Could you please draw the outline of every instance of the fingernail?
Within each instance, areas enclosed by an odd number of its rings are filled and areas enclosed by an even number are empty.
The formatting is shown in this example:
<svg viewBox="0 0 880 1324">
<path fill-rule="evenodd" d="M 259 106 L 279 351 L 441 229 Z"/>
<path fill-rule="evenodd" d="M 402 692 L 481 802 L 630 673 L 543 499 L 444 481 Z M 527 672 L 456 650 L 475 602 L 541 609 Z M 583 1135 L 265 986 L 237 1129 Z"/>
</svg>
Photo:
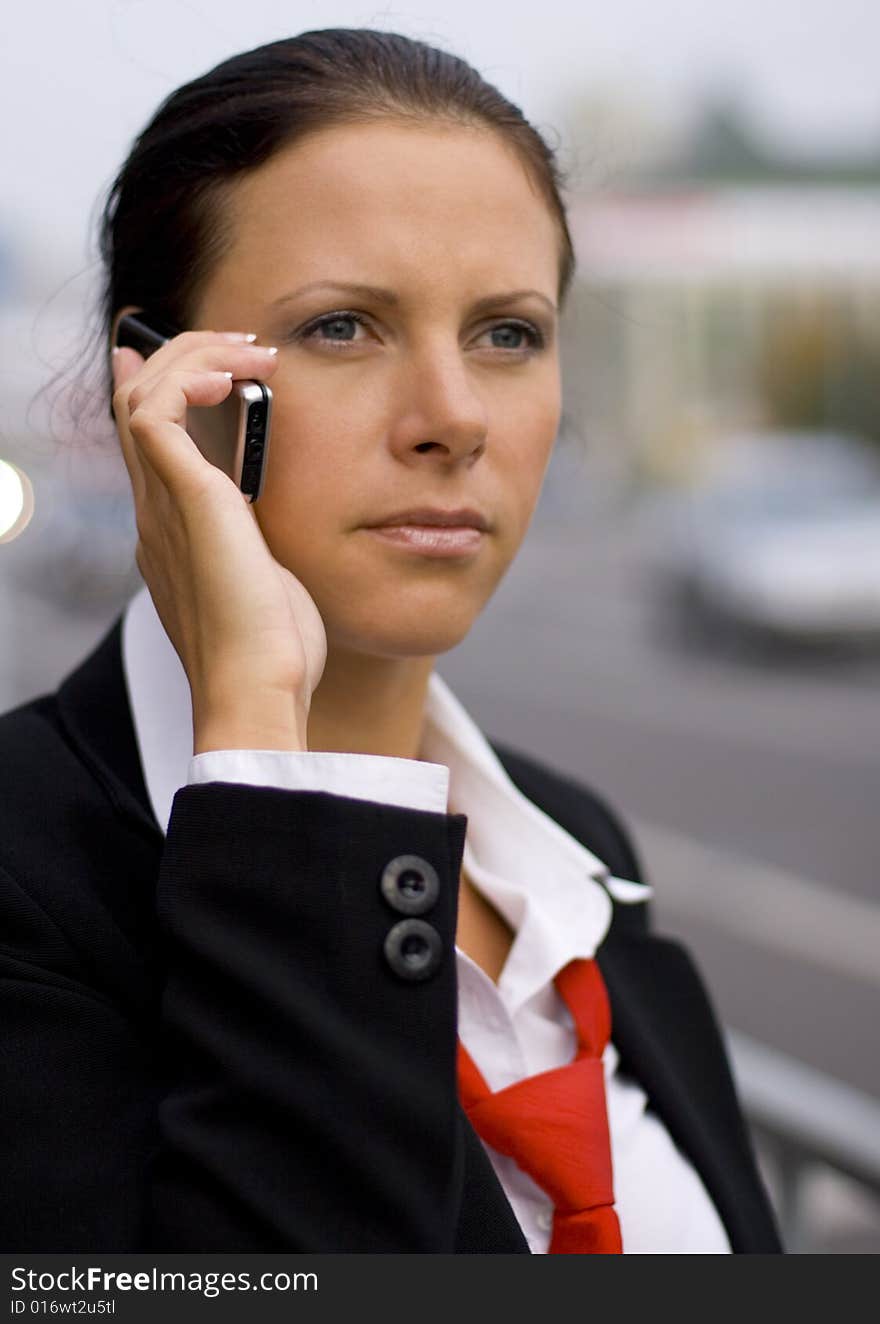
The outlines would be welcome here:
<svg viewBox="0 0 880 1324">
<path fill-rule="evenodd" d="M 229 341 L 253 343 L 257 338 L 256 333 L 228 332 L 224 332 L 220 334 Z"/>
<path fill-rule="evenodd" d="M 270 347 L 267 347 L 267 352 L 271 355 L 277 355 L 278 351 L 278 348 L 274 346 Z"/>
</svg>

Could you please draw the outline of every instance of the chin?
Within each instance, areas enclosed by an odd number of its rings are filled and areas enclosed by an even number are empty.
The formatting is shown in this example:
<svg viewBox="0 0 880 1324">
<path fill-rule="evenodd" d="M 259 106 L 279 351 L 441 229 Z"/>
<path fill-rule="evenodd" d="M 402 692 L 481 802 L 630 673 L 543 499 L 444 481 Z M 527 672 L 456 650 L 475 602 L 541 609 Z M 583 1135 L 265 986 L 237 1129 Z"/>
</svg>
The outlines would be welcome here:
<svg viewBox="0 0 880 1324">
<path fill-rule="evenodd" d="M 433 656 L 447 652 L 460 644 L 466 637 L 493 594 L 498 578 L 496 565 L 488 572 L 484 566 L 480 575 L 454 576 L 417 581 L 400 576 L 350 576 L 346 579 L 338 577 L 328 584 L 307 584 L 324 622 L 329 647 L 380 657 L 396 658 Z M 346 591 L 340 591 L 341 582 L 347 584 Z"/>
<path fill-rule="evenodd" d="M 429 657 L 447 652 L 460 644 L 472 628 L 475 617 L 474 613 L 457 613 L 453 616 L 425 612 L 423 616 L 415 613 L 407 618 L 381 621 L 374 617 L 371 621 L 356 624 L 336 622 L 333 628 L 327 622 L 328 648 L 340 647 L 346 650 L 383 658 Z"/>
</svg>

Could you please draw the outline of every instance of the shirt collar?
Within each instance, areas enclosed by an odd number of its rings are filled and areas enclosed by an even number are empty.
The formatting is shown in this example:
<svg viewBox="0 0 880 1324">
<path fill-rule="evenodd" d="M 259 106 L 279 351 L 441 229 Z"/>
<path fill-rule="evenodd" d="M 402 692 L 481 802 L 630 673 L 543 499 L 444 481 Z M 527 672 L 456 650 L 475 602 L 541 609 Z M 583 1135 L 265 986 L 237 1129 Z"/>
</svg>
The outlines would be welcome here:
<svg viewBox="0 0 880 1324">
<path fill-rule="evenodd" d="M 122 626 L 122 657 L 125 680 L 147 793 L 157 820 L 165 833 L 170 818 L 173 798 L 177 790 L 186 783 L 193 746 L 192 707 L 189 685 L 185 671 L 157 613 L 148 589 L 144 587 L 137 592 L 126 606 Z"/>
<path fill-rule="evenodd" d="M 610 873 L 604 863 L 518 790 L 482 732 L 436 670 L 429 680 L 421 757 L 450 768 L 449 811 L 466 814 L 468 823 L 462 864 L 470 879 L 504 917 L 517 934 L 498 981 L 498 990 L 512 1013 L 549 982 L 570 959 L 593 956 L 610 926 L 612 905 L 605 883 Z"/>
<path fill-rule="evenodd" d="M 468 821 L 462 866 L 472 881 L 504 917 L 517 934 L 497 986 L 512 1011 L 545 986 L 570 959 L 593 956 L 610 926 L 612 908 L 607 885 L 614 883 L 605 864 L 518 790 L 482 732 L 436 670 L 429 679 L 420 758 L 449 768 L 449 812 L 466 814 Z M 147 791 L 158 823 L 168 825 L 174 793 L 187 782 L 192 746 L 191 696 L 185 671 L 161 623 L 146 586 L 130 600 L 123 618 L 122 647 L 124 674 Z M 641 887 L 637 893 L 617 899 L 643 900 L 651 891 Z"/>
</svg>

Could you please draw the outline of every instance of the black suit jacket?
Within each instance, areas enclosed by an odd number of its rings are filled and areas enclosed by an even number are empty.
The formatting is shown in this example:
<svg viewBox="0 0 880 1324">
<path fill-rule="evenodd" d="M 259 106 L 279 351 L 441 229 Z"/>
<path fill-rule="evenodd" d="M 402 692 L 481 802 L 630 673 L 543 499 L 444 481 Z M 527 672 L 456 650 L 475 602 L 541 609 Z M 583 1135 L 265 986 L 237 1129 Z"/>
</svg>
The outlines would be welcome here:
<svg viewBox="0 0 880 1324">
<path fill-rule="evenodd" d="M 149 806 L 124 684 L 119 620 L 59 689 L 0 717 L 0 1248 L 7 1252 L 528 1252 L 526 1243 L 484 1149 L 457 1104 L 455 938 L 457 893 L 467 816 L 406 809 L 329 794 L 217 783 L 178 790 L 165 838 Z M 645 907 L 618 906 L 600 954 L 623 1068 L 640 1082 L 673 1138 L 701 1174 L 736 1251 L 767 1252 L 780 1247 L 736 1099 L 716 1021 L 697 973 L 682 947 L 648 931 Z M 401 854 L 420 855 L 440 874 L 440 895 L 429 917 L 445 952 L 436 974 L 420 983 L 399 979 L 382 952 L 387 931 L 398 920 L 377 885 L 387 862 Z M 587 789 L 497 742 L 496 751 L 520 789 L 622 877 L 640 878 L 629 839 L 610 811 Z"/>
</svg>

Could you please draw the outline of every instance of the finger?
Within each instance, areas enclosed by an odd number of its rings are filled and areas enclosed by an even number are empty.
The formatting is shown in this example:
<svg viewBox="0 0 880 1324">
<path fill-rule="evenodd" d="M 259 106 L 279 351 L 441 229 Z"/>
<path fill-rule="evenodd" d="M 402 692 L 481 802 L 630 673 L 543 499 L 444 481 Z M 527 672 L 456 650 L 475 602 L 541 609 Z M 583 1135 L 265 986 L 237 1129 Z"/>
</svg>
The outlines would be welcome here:
<svg viewBox="0 0 880 1324">
<path fill-rule="evenodd" d="M 157 414 L 163 409 L 169 411 L 164 417 L 182 427 L 187 426 L 186 406 L 202 407 L 216 404 L 227 396 L 232 388 L 233 374 L 230 370 L 206 369 L 200 366 L 185 365 L 172 367 L 151 376 L 140 373 L 127 392 L 128 419 L 130 427 L 133 416 L 148 403 L 150 414 Z M 218 393 L 218 388 L 222 383 L 224 389 Z M 183 388 L 183 398 L 179 388 Z"/>
<path fill-rule="evenodd" d="M 114 412 L 118 412 L 120 404 L 116 397 L 120 394 L 124 401 L 129 401 L 133 391 L 138 391 L 170 370 L 183 368 L 230 372 L 238 380 L 258 377 L 264 379 L 271 376 L 277 365 L 277 351 L 275 347 L 262 346 L 218 344 L 216 340 L 210 345 L 192 346 L 186 352 L 177 347 L 174 354 L 166 357 L 164 351 L 172 348 L 172 341 L 153 353 L 146 362 L 136 351 L 126 347 L 113 351 L 114 376 L 118 375 L 118 386 L 114 394 Z M 129 403 L 129 410 L 135 406 Z"/>
<path fill-rule="evenodd" d="M 130 430 L 130 414 L 142 405 L 163 376 L 185 364 L 208 375 L 230 374 L 241 379 L 257 377 L 266 379 L 275 371 L 277 360 L 275 347 L 251 345 L 249 333 L 227 332 L 183 332 L 146 358 L 131 347 L 115 347 L 111 357 L 114 385 L 113 410 L 117 423 L 122 451 L 132 486 L 137 511 L 153 485 L 144 470 L 144 463 L 150 464 L 143 451 L 135 448 Z M 204 397 L 196 384 L 196 394 L 188 399 L 194 405 L 219 403 L 228 393 L 228 388 L 218 394 L 215 385 Z M 171 420 L 183 429 L 186 424 L 186 410 L 180 413 L 181 401 L 178 391 L 171 395 L 156 398 L 174 401 L 179 413 Z M 153 456 L 158 468 L 151 464 L 157 474 L 162 468 L 161 458 Z M 149 444 L 150 433 L 146 432 L 143 439 Z"/>
<path fill-rule="evenodd" d="M 173 337 L 151 352 L 148 358 L 151 371 L 156 367 L 163 369 L 171 364 L 186 361 L 209 367 L 227 368 L 232 366 L 227 360 L 231 352 L 234 358 L 238 351 L 243 351 L 244 357 L 235 359 L 249 369 L 251 360 L 248 356 L 255 352 L 258 362 L 263 362 L 265 355 L 271 351 L 270 357 L 274 357 L 274 347 L 256 344 L 256 334 L 243 332 L 185 331 Z M 209 351 L 208 359 L 202 356 L 205 350 Z"/>
<path fill-rule="evenodd" d="M 145 370 L 150 377 L 157 371 L 164 371 L 171 367 L 197 367 L 207 370 L 230 370 L 236 378 L 267 375 L 274 371 L 277 361 L 277 347 L 272 346 L 226 342 L 215 337 L 206 344 L 188 340 L 185 334 L 169 342 L 151 355 Z"/>
<path fill-rule="evenodd" d="M 182 492 L 188 482 L 203 484 L 207 475 L 217 468 L 205 459 L 186 430 L 187 408 L 217 405 L 227 397 L 232 389 L 232 378 L 229 372 L 173 369 L 150 381 L 137 383 L 132 389 L 129 399 L 128 431 L 132 440 L 136 459 L 140 462 L 142 474 L 146 463 L 167 489 Z"/>
<path fill-rule="evenodd" d="M 142 368 L 146 360 L 140 353 L 131 347 L 114 347 L 111 356 L 111 368 L 115 390 Z"/>
</svg>

